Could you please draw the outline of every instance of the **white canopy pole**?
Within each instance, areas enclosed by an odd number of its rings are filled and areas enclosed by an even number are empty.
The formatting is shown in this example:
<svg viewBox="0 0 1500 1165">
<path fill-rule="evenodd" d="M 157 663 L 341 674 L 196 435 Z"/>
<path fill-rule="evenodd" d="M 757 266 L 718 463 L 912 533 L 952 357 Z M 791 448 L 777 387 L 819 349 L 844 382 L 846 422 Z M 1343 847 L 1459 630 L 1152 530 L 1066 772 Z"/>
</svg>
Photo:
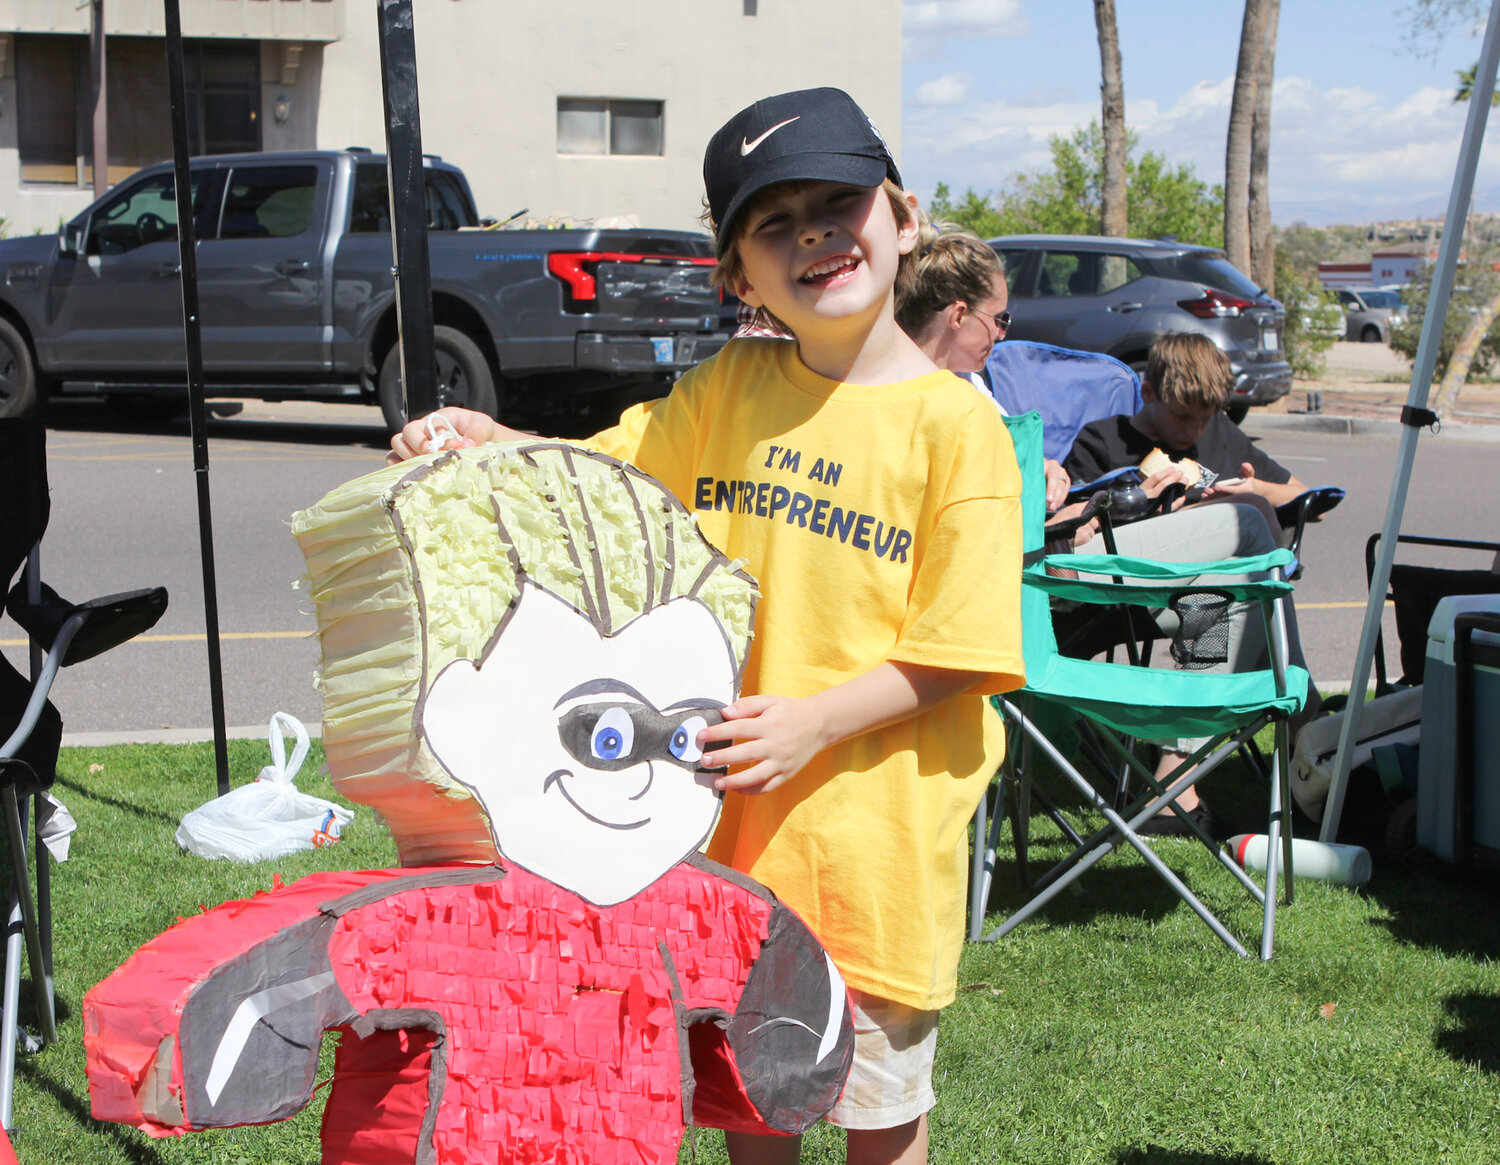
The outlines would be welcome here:
<svg viewBox="0 0 1500 1165">
<path fill-rule="evenodd" d="M 1439 252 L 1429 294 L 1406 407 L 1402 411 L 1403 426 L 1391 492 L 1381 536 L 1336 757 L 1319 837 L 1325 843 L 1335 841 L 1342 811 L 1353 746 L 1356 740 L 1386 594 L 1420 430 L 1436 420 L 1426 407 L 1471 199 L 1472 190 L 1500 59 L 1500 0 L 1492 0 L 1480 60 L 1476 68 L 1465 128 Z"/>
</svg>

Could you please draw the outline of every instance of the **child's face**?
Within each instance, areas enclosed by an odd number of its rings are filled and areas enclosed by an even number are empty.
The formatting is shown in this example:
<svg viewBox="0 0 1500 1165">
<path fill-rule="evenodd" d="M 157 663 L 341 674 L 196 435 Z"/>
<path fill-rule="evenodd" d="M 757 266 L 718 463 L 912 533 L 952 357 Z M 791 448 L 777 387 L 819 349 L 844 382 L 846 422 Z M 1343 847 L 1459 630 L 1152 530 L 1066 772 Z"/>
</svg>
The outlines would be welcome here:
<svg viewBox="0 0 1500 1165">
<path fill-rule="evenodd" d="M 707 606 L 685 597 L 651 609 L 606 639 L 571 606 L 528 583 L 494 648 L 480 666 L 460 659 L 444 669 L 427 693 L 421 715 L 426 743 L 448 772 L 475 793 L 489 816 L 497 847 L 506 858 L 598 905 L 610 905 L 635 895 L 703 844 L 721 807 L 711 773 L 700 771 L 696 734 L 734 697 L 736 669 L 727 639 Z"/>
<path fill-rule="evenodd" d="M 876 318 L 882 310 L 890 310 L 899 259 L 916 245 L 918 228 L 914 207 L 906 225 L 899 225 L 889 198 L 883 187 L 861 187 L 823 181 L 773 185 L 759 194 L 741 216 L 742 227 L 736 242 L 742 273 L 733 287 L 738 297 L 755 307 L 766 307 L 802 338 L 836 323 Z"/>
<path fill-rule="evenodd" d="M 1142 431 L 1172 452 L 1182 452 L 1196 444 L 1219 410 L 1213 409 L 1194 409 L 1179 405 L 1169 405 L 1161 399 L 1149 381 L 1142 384 L 1142 408 L 1139 415 Z"/>
</svg>

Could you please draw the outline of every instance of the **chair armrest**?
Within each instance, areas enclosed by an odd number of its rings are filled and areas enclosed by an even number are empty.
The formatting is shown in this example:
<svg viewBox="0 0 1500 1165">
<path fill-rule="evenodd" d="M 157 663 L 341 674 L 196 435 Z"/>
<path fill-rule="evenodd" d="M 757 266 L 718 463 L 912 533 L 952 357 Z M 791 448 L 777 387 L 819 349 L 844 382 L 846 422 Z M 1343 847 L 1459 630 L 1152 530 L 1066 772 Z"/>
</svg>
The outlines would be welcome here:
<svg viewBox="0 0 1500 1165">
<path fill-rule="evenodd" d="M 82 624 L 65 648 L 61 664 L 66 666 L 91 658 L 125 642 L 155 625 L 167 607 L 167 591 L 163 588 L 149 588 L 96 598 L 80 604 L 72 604 L 63 599 L 51 588 L 42 584 L 40 599 L 33 604 L 26 599 L 26 580 L 24 576 L 9 593 L 6 606 L 12 618 L 49 653 L 64 626 L 75 616 L 82 616 Z"/>
<path fill-rule="evenodd" d="M 1122 556 L 1098 555 L 1050 555 L 1023 570 L 1023 582 L 1058 598 L 1099 605 L 1121 605 L 1157 608 L 1169 606 L 1180 595 L 1210 590 L 1226 594 L 1236 601 L 1252 602 L 1283 597 L 1291 593 L 1294 586 L 1279 575 L 1292 560 L 1290 553 L 1279 549 L 1266 555 L 1204 563 L 1165 563 Z M 1138 579 L 1132 583 L 1118 583 L 1096 578 L 1057 577 L 1046 573 L 1046 566 L 1060 567 L 1083 574 Z M 1214 575 L 1236 575 L 1265 572 L 1272 576 L 1263 579 L 1228 582 L 1212 580 Z M 1189 578 L 1196 580 L 1187 586 L 1178 580 Z"/>
<path fill-rule="evenodd" d="M 1283 529 L 1291 528 L 1293 532 L 1287 544 L 1289 549 L 1295 554 L 1300 554 L 1300 544 L 1306 523 L 1319 520 L 1321 516 L 1337 506 L 1345 498 L 1345 490 L 1339 487 L 1326 486 L 1310 489 L 1276 508 L 1277 519 Z"/>
</svg>

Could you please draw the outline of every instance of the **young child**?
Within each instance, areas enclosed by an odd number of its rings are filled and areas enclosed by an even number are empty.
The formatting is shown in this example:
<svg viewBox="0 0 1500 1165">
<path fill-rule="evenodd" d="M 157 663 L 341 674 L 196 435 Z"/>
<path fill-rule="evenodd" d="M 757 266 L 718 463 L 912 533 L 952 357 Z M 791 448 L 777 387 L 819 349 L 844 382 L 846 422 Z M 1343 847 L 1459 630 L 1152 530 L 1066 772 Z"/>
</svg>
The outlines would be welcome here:
<svg viewBox="0 0 1500 1165">
<path fill-rule="evenodd" d="M 722 283 L 796 339 L 738 339 L 682 379 L 667 398 L 634 408 L 588 444 L 655 475 L 687 504 L 708 539 L 758 577 L 764 598 L 740 697 L 698 738 L 728 770 L 715 783 L 729 792 L 709 856 L 755 876 L 797 911 L 834 957 L 854 995 L 857 1051 L 849 1086 L 828 1119 L 848 1130 L 848 1158 L 858 1162 L 925 1162 L 937 1013 L 954 998 L 965 908 L 966 825 L 1003 752 L 1002 726 L 981 697 L 1020 686 L 1023 670 L 1019 622 L 1020 479 L 1001 415 L 969 383 L 935 366 L 894 322 L 895 293 L 917 240 L 919 216 L 884 142 L 856 103 L 841 90 L 819 89 L 770 97 L 738 113 L 711 139 L 703 169 Z M 735 1165 L 797 1160 L 796 1139 L 734 1135 L 728 1141 Z M 480 414 L 445 409 L 462 445 L 521 437 Z M 415 421 L 392 440 L 395 460 L 426 451 L 424 425 Z"/>
</svg>

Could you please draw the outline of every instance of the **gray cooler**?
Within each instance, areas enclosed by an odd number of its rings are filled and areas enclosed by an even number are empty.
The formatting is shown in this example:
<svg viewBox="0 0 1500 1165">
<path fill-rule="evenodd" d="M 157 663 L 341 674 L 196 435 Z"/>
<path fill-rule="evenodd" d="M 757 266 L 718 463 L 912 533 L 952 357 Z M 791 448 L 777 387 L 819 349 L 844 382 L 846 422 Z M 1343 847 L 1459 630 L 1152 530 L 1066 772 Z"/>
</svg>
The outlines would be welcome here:
<svg viewBox="0 0 1500 1165">
<path fill-rule="evenodd" d="M 1417 811 L 1417 843 L 1450 863 L 1500 865 L 1500 632 L 1500 595 L 1452 596 L 1440 600 L 1429 625 L 1424 678 Z M 1472 631 L 1460 638 L 1454 628 L 1461 615 L 1492 628 Z"/>
</svg>

